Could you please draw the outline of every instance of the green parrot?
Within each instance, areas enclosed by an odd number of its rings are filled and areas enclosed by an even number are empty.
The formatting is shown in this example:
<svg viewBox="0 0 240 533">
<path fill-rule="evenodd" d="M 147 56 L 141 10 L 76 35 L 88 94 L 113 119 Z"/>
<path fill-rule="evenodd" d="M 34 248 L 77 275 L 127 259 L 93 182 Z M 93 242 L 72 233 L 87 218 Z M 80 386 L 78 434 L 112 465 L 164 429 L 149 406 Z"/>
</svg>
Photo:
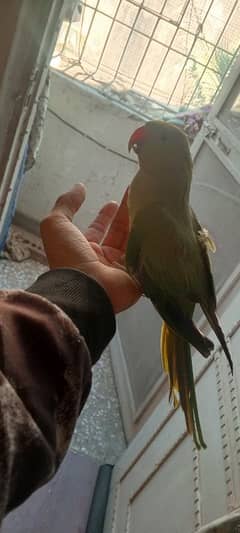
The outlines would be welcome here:
<svg viewBox="0 0 240 533">
<path fill-rule="evenodd" d="M 164 321 L 161 333 L 161 349 L 163 368 L 169 375 L 170 394 L 169 399 L 173 398 L 174 406 L 180 404 L 184 412 L 187 430 L 192 435 L 197 448 L 206 448 L 202 433 L 198 412 L 190 348 L 190 344 L 207 359 L 214 348 L 213 342 L 201 333 L 193 321 L 194 306 L 199 303 L 226 355 L 232 371 L 233 367 L 231 356 L 216 314 L 216 296 L 208 253 L 208 249 L 215 251 L 215 246 L 207 231 L 203 229 L 189 203 L 189 199 L 192 176 L 192 161 L 187 137 L 181 130 L 169 123 L 158 121 L 150 121 L 135 131 L 130 138 L 128 147 L 129 151 L 133 148 L 139 158 L 139 169 L 129 188 L 128 197 L 128 205 L 130 224 L 130 230 L 125 259 L 127 271 L 141 284 L 144 293 L 150 300 Z"/>
</svg>

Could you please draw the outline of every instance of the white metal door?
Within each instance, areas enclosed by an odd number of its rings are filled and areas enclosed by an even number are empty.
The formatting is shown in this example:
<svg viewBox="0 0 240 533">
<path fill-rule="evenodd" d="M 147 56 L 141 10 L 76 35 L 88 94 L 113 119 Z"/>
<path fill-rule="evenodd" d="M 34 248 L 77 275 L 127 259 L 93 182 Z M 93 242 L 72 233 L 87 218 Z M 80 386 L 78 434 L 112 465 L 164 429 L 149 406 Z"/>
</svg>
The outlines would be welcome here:
<svg viewBox="0 0 240 533">
<path fill-rule="evenodd" d="M 180 410 L 174 410 L 169 406 L 167 394 L 163 394 L 153 412 L 119 461 L 114 469 L 104 533 L 189 533 L 197 530 L 216 519 L 232 512 L 240 507 L 240 278 L 240 235 L 239 230 L 240 210 L 240 117 L 237 98 L 240 93 L 240 61 L 238 61 L 224 85 L 207 123 L 193 145 L 192 152 L 194 159 L 194 178 L 192 190 L 192 203 L 202 223 L 211 230 L 217 245 L 217 253 L 213 260 L 213 266 L 218 295 L 218 312 L 233 355 L 234 365 L 234 376 L 232 377 L 220 348 L 204 320 L 199 316 L 200 327 L 215 341 L 215 350 L 213 358 L 207 362 L 197 354 L 193 357 L 199 408 L 207 450 L 199 453 L 195 448 L 190 437 L 186 435 L 183 415 Z"/>
</svg>

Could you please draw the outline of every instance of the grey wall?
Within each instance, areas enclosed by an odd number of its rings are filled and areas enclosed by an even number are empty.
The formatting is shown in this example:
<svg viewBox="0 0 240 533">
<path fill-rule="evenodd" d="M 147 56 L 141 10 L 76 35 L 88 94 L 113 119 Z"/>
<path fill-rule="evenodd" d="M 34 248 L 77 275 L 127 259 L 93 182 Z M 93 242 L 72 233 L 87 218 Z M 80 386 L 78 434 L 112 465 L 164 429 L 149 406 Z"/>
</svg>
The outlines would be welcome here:
<svg viewBox="0 0 240 533">
<path fill-rule="evenodd" d="M 134 175 L 137 165 L 127 161 L 101 148 L 61 122 L 48 111 L 44 135 L 38 160 L 32 170 L 27 174 L 18 204 L 18 213 L 23 214 L 38 223 L 49 210 L 57 196 L 79 181 L 84 182 L 87 188 L 87 200 L 81 211 L 81 216 L 76 217 L 76 223 L 86 226 L 103 203 L 112 199 L 120 201 L 122 194 Z M 139 126 L 139 122 L 127 112 L 113 105 L 107 100 L 81 87 L 71 80 L 56 73 L 52 72 L 49 108 L 53 110 L 68 122 L 83 131 L 110 148 L 128 156 L 127 146 L 130 133 Z"/>
</svg>

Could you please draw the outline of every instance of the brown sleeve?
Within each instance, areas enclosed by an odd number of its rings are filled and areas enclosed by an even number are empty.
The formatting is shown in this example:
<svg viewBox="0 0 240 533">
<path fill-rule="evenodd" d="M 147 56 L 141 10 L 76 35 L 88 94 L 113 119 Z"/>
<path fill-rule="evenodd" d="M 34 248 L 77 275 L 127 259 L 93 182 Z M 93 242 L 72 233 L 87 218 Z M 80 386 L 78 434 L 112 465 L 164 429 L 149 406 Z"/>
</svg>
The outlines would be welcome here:
<svg viewBox="0 0 240 533">
<path fill-rule="evenodd" d="M 102 288 L 93 280 L 78 272 L 68 270 L 67 274 L 60 270 L 49 272 L 40 277 L 28 291 L 0 291 L 0 332 L 1 336 L 0 365 L 0 440 L 1 444 L 0 463 L 0 522 L 6 513 L 23 502 L 29 495 L 52 477 L 63 459 L 69 445 L 77 418 L 85 402 L 91 388 L 91 367 L 115 333 L 115 320 L 110 302 Z M 72 288 L 66 297 L 66 286 Z M 55 278 L 56 287 L 51 296 Z M 68 297 L 72 290 L 75 295 Z M 48 285 L 49 291 L 44 290 Z"/>
</svg>

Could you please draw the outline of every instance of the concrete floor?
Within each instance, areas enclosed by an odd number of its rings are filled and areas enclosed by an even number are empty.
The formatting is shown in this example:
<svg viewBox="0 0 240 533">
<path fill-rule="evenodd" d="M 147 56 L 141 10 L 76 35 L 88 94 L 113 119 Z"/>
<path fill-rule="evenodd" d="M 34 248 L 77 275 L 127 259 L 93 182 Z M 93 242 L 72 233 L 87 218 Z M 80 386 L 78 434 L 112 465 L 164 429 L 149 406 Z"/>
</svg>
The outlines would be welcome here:
<svg viewBox="0 0 240 533">
<path fill-rule="evenodd" d="M 91 392 L 87 402 L 76 425 L 71 445 L 71 449 L 76 452 L 87 454 L 101 463 L 107 463 L 114 464 L 125 448 L 125 442 L 118 402 L 111 365 L 109 350 L 106 350 L 101 359 L 95 366 L 93 372 L 93 383 Z M 30 260 L 19 263 L 6 260 L 0 260 L 0 289 L 26 288 L 35 280 L 37 276 L 46 270 L 46 267 L 34 261 Z"/>
</svg>

